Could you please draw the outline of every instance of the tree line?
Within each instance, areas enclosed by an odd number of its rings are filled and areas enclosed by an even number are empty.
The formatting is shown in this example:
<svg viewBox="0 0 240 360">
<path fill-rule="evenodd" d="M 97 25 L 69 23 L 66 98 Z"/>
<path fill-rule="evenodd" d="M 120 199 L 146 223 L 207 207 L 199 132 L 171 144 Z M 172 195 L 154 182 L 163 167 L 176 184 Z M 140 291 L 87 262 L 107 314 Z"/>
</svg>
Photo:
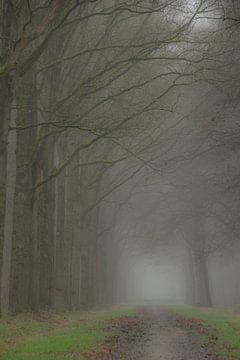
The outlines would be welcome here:
<svg viewBox="0 0 240 360">
<path fill-rule="evenodd" d="M 193 113 L 180 119 L 171 118 L 179 104 L 179 97 L 186 89 L 204 82 L 221 88 L 221 80 L 226 78 L 224 91 L 235 89 L 233 82 L 224 71 L 223 66 L 229 62 L 228 54 L 233 48 L 237 51 L 234 41 L 227 43 L 229 34 L 234 28 L 230 14 L 232 10 L 219 1 L 198 0 L 195 5 L 188 1 L 168 0 L 156 1 L 96 0 L 68 1 L 54 0 L 6 1 L 0 5 L 0 174 L 0 251 L 1 279 L 0 284 L 1 314 L 46 308 L 63 309 L 79 309 L 117 301 L 121 244 L 115 241 L 112 229 L 119 219 L 119 214 L 136 186 L 151 173 L 162 178 L 169 168 L 177 166 L 181 160 L 175 154 L 190 152 L 192 157 L 202 149 L 180 146 L 178 137 L 183 121 L 191 128 Z M 197 21 L 217 16 L 223 24 L 219 28 L 195 30 Z M 201 207 L 193 198 L 183 205 L 188 209 Z M 201 232 L 194 227 L 195 235 L 189 235 L 192 239 L 203 238 Z M 226 35 L 225 46 L 221 47 L 219 32 Z M 111 196 L 120 192 L 121 198 L 111 202 Z M 200 252 L 205 254 L 202 240 Z M 203 124 L 203 133 L 210 130 Z M 223 126 L 224 136 L 230 136 Z M 214 146 L 219 140 L 214 138 Z"/>
</svg>

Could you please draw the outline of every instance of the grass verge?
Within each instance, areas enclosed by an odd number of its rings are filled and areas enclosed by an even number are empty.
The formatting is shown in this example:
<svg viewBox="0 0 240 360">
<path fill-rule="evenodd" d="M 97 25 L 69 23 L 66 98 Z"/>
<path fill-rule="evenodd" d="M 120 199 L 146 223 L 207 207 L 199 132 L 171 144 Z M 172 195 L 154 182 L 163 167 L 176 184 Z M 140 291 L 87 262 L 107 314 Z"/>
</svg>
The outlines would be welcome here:
<svg viewBox="0 0 240 360">
<path fill-rule="evenodd" d="M 46 314 L 36 315 L 28 315 L 11 318 L 5 321 L 0 321 L 0 360 L 65 360 L 69 359 L 84 360 L 84 353 L 92 351 L 99 351 L 107 338 L 117 334 L 117 328 L 105 326 L 109 320 L 120 319 L 124 317 L 136 316 L 137 308 L 123 307 L 105 310 L 93 311 L 85 313 Z"/>
<path fill-rule="evenodd" d="M 202 308 L 183 306 L 172 306 L 169 308 L 181 316 L 181 318 L 185 320 L 185 325 L 192 326 L 196 325 L 201 335 L 201 341 L 206 344 L 211 346 L 220 359 L 235 360 L 240 360 L 240 315 L 234 315 L 233 313 L 226 311 L 221 311 L 216 309 Z"/>
</svg>

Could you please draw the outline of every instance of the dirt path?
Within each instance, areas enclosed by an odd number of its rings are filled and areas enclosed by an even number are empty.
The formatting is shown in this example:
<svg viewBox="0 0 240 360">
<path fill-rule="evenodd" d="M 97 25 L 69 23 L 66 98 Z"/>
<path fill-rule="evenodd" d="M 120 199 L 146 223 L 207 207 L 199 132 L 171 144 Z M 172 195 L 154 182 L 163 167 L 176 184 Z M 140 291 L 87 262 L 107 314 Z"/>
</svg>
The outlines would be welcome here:
<svg viewBox="0 0 240 360">
<path fill-rule="evenodd" d="M 216 356 L 213 355 L 208 348 L 200 343 L 199 336 L 196 330 L 185 328 L 183 323 L 173 314 L 163 310 L 155 309 L 145 313 L 141 321 L 135 324 L 124 325 L 122 331 L 122 335 L 116 339 L 115 347 L 109 356 L 103 358 L 103 359 L 124 360 L 202 360 L 206 359 L 211 360 L 217 360 Z"/>
<path fill-rule="evenodd" d="M 206 347 L 201 344 L 199 340 L 199 336 L 195 331 L 182 328 L 180 322 L 172 315 L 163 311 L 159 312 L 156 312 L 149 317 L 150 325 L 150 333 L 142 340 L 146 342 L 144 353 L 144 360 L 200 360 L 207 359 L 211 360 L 216 359 L 209 351 Z"/>
</svg>

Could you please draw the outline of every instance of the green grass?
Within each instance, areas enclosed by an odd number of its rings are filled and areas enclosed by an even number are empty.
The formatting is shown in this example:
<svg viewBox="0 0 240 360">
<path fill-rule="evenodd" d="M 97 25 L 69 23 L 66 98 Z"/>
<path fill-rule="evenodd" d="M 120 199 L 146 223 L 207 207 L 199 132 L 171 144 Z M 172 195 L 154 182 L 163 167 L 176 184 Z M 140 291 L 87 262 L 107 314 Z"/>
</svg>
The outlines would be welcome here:
<svg viewBox="0 0 240 360">
<path fill-rule="evenodd" d="M 201 322 L 201 327 L 206 330 L 206 335 L 201 336 L 201 340 L 205 343 L 211 343 L 216 353 L 225 359 L 232 360 L 240 360 L 240 315 L 234 315 L 233 313 L 225 311 L 221 311 L 216 309 L 188 307 L 186 306 L 172 306 L 170 308 L 186 319 L 193 319 L 197 320 Z"/>
<path fill-rule="evenodd" d="M 126 307 L 121 307 L 108 310 L 93 311 L 85 313 L 70 313 L 59 315 L 52 315 L 41 317 L 28 316 L 9 319 L 8 321 L 0 322 L 0 360 L 64 360 L 71 359 L 84 360 L 82 352 L 96 350 L 100 349 L 106 337 L 112 336 L 118 330 L 106 330 L 106 321 L 127 316 L 136 316 L 137 309 Z"/>
</svg>

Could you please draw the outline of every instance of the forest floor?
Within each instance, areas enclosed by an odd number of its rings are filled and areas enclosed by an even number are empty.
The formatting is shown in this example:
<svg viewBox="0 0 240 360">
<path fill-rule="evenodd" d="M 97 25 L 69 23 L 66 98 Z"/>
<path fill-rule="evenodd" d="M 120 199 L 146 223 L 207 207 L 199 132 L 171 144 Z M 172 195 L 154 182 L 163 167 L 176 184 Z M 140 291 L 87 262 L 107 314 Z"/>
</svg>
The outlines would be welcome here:
<svg viewBox="0 0 240 360">
<path fill-rule="evenodd" d="M 240 360 L 240 317 L 229 313 L 215 310 L 186 307 L 155 307 L 141 308 L 122 306 L 124 307 L 80 313 L 51 314 L 46 313 L 16 316 L 0 322 L 0 360 L 66 360 L 70 359 L 81 360 L 217 360 Z"/>
</svg>

